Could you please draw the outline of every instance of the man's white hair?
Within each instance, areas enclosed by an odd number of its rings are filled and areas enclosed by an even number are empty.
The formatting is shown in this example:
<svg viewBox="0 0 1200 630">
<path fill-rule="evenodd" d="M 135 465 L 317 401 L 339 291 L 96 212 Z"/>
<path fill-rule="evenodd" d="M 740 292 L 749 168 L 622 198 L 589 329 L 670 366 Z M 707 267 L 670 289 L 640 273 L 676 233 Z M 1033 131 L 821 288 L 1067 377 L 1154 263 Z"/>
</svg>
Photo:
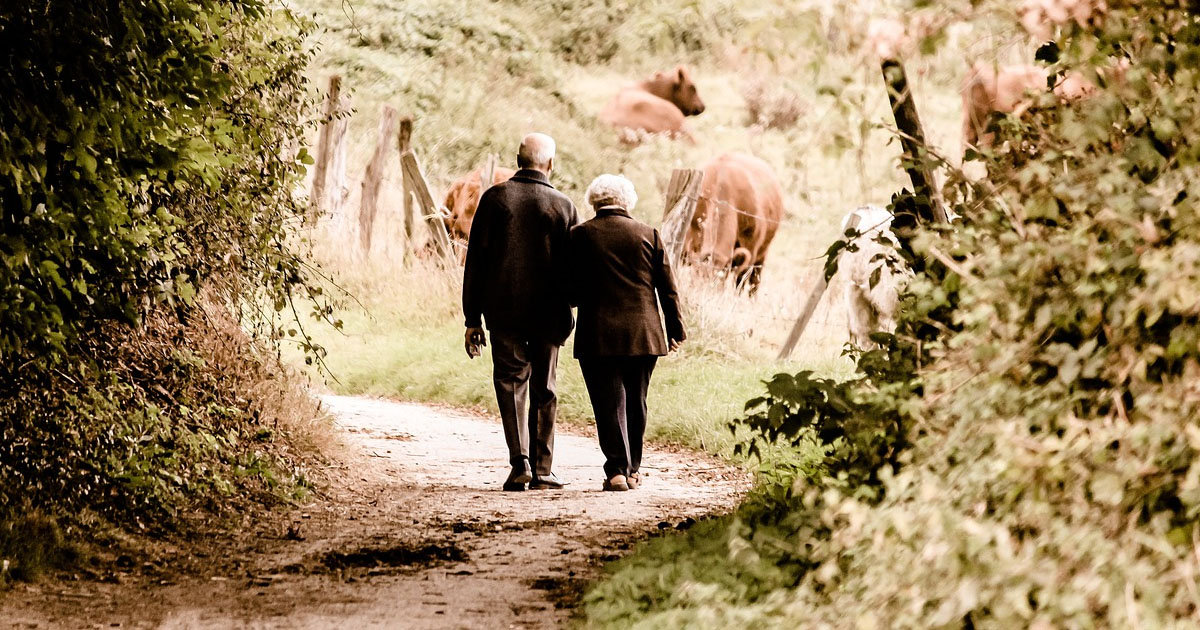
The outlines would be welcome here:
<svg viewBox="0 0 1200 630">
<path fill-rule="evenodd" d="M 545 134 L 539 133 L 529 133 L 523 139 L 518 150 L 518 166 L 524 168 L 548 166 L 555 156 L 556 150 L 556 144 L 553 138 Z"/>
<path fill-rule="evenodd" d="M 594 179 L 588 187 L 586 193 L 587 202 L 595 209 L 606 206 L 618 206 L 627 210 L 632 210 L 636 205 L 638 198 L 632 182 L 623 176 L 610 174 L 602 174 Z"/>
</svg>

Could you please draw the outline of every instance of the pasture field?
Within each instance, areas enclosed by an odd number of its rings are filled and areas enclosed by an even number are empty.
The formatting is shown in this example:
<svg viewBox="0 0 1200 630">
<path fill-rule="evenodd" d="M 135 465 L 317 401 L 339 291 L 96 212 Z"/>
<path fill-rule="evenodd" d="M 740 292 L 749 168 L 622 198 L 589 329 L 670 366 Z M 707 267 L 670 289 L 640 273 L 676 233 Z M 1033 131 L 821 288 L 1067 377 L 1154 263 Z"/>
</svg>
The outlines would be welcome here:
<svg viewBox="0 0 1200 630">
<path fill-rule="evenodd" d="M 494 2 L 302 0 L 325 27 L 313 79 L 340 72 L 352 90 L 356 111 L 351 122 L 350 182 L 356 180 L 372 147 L 377 112 L 385 102 L 417 117 L 414 140 L 432 184 L 439 189 L 495 152 L 507 164 L 522 134 L 542 130 L 560 141 L 555 182 L 583 208 L 582 190 L 595 174 L 618 171 L 632 178 L 641 196 L 636 216 L 657 225 L 672 168 L 695 167 L 727 150 L 753 153 L 774 166 L 784 188 L 787 212 L 769 255 L 760 292 L 752 298 L 706 280 L 689 268 L 679 271 L 691 339 L 682 352 L 661 362 L 651 394 L 650 437 L 729 455 L 736 439 L 727 426 L 774 372 L 811 370 L 821 376 L 848 377 L 853 367 L 841 352 L 848 333 L 836 278 L 791 361 L 774 358 L 847 211 L 864 204 L 883 205 L 908 182 L 898 166 L 899 148 L 869 31 L 872 18 L 893 12 L 904 3 L 804 1 L 771 4 L 732 0 Z M 588 628 L 771 627 L 772 603 L 796 585 L 784 551 L 803 526 L 783 515 L 776 530 L 761 523 L 774 521 L 792 472 L 820 464 L 816 448 L 773 455 L 755 493 L 736 514 L 701 523 L 684 535 L 654 539 L 611 567 L 611 578 L 593 586 L 584 600 Z M 393 212 L 384 219 L 385 245 L 362 262 L 346 244 L 354 235 L 327 229 L 315 238 L 316 250 L 363 305 L 347 311 L 345 334 L 318 330 L 338 390 L 492 407 L 488 360 L 470 362 L 462 356 L 457 274 L 407 256 Z M 932 54 L 908 55 L 907 69 L 929 143 L 952 164 L 961 153 L 961 79 L 971 61 L 1016 62 L 1033 56 L 1029 39 L 1013 31 L 1015 20 L 991 18 L 957 23 Z M 620 85 L 684 63 L 689 66 L 708 110 L 689 122 L 696 144 L 656 141 L 629 149 L 596 116 Z M 589 422 L 590 414 L 576 363 L 567 358 L 560 363 L 562 415 L 569 422 Z M 388 184 L 389 208 L 396 208 L 396 175 Z M 347 207 L 358 206 L 352 189 Z"/>
<path fill-rule="evenodd" d="M 651 437 L 728 454 L 731 437 L 726 425 L 772 373 L 808 369 L 830 376 L 848 376 L 852 365 L 841 354 L 847 331 L 836 278 L 790 362 L 774 359 L 846 211 L 865 203 L 883 204 L 906 183 L 897 166 L 898 146 L 889 142 L 890 113 L 877 66 L 864 46 L 866 23 L 882 3 L 797 2 L 768 6 L 753 2 L 660 0 L 617 6 L 605 1 L 507 2 L 344 0 L 300 0 L 297 7 L 316 16 L 319 51 L 310 76 L 321 86 L 333 72 L 343 75 L 355 109 L 350 120 L 346 226 L 355 224 L 360 178 L 374 146 L 379 109 L 386 103 L 416 118 L 413 142 L 436 196 L 456 177 L 483 163 L 490 152 L 509 165 L 521 135 L 534 130 L 550 133 L 560 144 L 554 181 L 590 217 L 581 193 L 592 177 L 604 172 L 620 172 L 633 179 L 641 198 L 634 215 L 656 226 L 661 218 L 664 192 L 673 168 L 694 167 L 725 151 L 749 151 L 774 165 L 785 192 L 787 213 L 771 249 L 760 293 L 753 299 L 680 270 L 690 338 L 683 352 L 660 363 L 651 396 Z M 313 240 L 319 257 L 357 301 L 344 310 L 345 330 L 309 329 L 329 351 L 330 386 L 343 394 L 360 392 L 465 405 L 493 406 L 488 357 L 469 362 L 462 351 L 458 270 L 443 271 L 407 256 L 399 220 L 399 168 L 386 174 L 374 250 L 366 261 L 358 255 L 353 229 L 321 228 Z M 696 144 L 658 140 L 629 149 L 596 116 L 620 85 L 680 64 L 688 64 L 708 111 L 689 120 Z M 958 153 L 960 55 L 947 55 L 909 67 L 930 138 L 949 155 Z M 591 413 L 568 345 L 560 365 L 563 419 L 586 423 Z M 750 107 L 785 118 L 781 126 L 751 124 Z M 962 44 L 986 45 L 976 34 L 961 33 Z"/>
</svg>

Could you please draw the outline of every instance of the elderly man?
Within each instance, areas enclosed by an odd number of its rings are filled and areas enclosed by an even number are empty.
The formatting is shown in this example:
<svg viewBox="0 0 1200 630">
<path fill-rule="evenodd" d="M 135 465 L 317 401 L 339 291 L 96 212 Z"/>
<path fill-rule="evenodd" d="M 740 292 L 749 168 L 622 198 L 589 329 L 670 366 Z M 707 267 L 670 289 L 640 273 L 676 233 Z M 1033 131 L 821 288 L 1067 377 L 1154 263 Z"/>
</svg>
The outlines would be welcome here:
<svg viewBox="0 0 1200 630">
<path fill-rule="evenodd" d="M 579 322 L 575 340 L 575 356 L 579 361 L 594 412 L 600 446 L 605 456 L 603 490 L 622 491 L 636 488 L 641 481 L 640 468 L 647 411 L 646 395 L 657 358 L 677 348 L 686 338 L 672 272 L 659 231 L 628 214 L 638 200 L 632 183 L 624 177 L 606 174 L 595 178 L 585 194 L 597 216 L 571 231 L 571 271 L 572 301 L 577 305 Z"/>
<path fill-rule="evenodd" d="M 494 384 L 512 468 L 502 488 L 509 492 L 530 489 L 558 489 L 564 485 L 552 471 L 556 408 L 556 373 L 559 349 L 571 332 L 573 321 L 566 286 L 567 251 L 570 230 L 579 222 L 574 204 L 549 183 L 555 155 L 555 141 L 547 135 L 535 133 L 524 136 L 517 155 L 518 170 L 510 180 L 491 187 L 481 197 L 469 236 L 464 275 L 463 294 L 467 356 L 474 358 L 486 342 L 483 321 L 491 334 Z"/>
</svg>

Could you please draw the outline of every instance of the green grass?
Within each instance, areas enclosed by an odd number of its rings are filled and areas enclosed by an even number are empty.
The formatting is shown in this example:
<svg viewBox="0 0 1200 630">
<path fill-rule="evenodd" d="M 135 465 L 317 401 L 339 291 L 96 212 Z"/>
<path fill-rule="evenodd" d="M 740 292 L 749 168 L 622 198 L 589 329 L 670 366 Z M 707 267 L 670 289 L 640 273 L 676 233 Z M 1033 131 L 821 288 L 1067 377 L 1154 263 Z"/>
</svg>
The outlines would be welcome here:
<svg viewBox="0 0 1200 630">
<path fill-rule="evenodd" d="M 380 329 L 403 326 L 404 334 L 356 334 L 352 332 L 370 320 L 357 313 L 346 323 L 351 333 L 340 341 L 325 340 L 331 350 L 329 368 L 341 382 L 333 387 L 339 391 L 480 408 L 495 413 L 496 403 L 492 388 L 490 349 L 474 361 L 467 358 L 462 348 L 462 328 L 453 324 L 414 327 L 405 325 L 400 317 L 382 315 L 368 327 Z M 760 392 L 762 379 L 769 377 L 775 368 L 742 361 L 736 362 L 684 352 L 661 360 L 654 374 L 648 401 L 650 420 L 647 431 L 648 439 L 728 454 L 732 436 L 722 425 L 739 415 L 743 402 Z M 559 415 L 562 420 L 579 425 L 592 422 L 592 412 L 577 361 L 572 356 L 570 343 L 562 350 L 558 372 Z"/>
<path fill-rule="evenodd" d="M 700 521 L 684 535 L 670 535 L 653 539 L 639 546 L 636 553 L 609 566 L 609 578 L 586 593 L 584 603 L 589 628 L 620 628 L 624 630 L 659 630 L 669 628 L 752 628 L 753 613 L 737 606 L 739 602 L 787 586 L 793 575 L 756 557 L 746 557 L 730 562 L 730 541 L 734 539 L 738 521 L 734 516 Z"/>
<path fill-rule="evenodd" d="M 459 287 L 458 269 L 443 270 L 430 263 L 421 263 L 387 283 L 361 285 L 352 289 L 356 294 L 369 296 L 362 305 L 344 309 L 342 332 L 323 326 L 310 331 L 327 350 L 325 383 L 338 393 L 363 394 L 476 408 L 496 413 L 496 404 L 492 387 L 490 347 L 472 361 L 463 351 L 463 329 L 454 299 Z M 766 359 L 750 350 L 734 351 L 739 340 L 722 339 L 710 328 L 697 331 L 698 340 L 686 343 L 682 350 L 660 360 L 654 375 L 648 400 L 650 418 L 646 436 L 652 441 L 682 445 L 728 456 L 735 439 L 727 424 L 740 415 L 745 401 L 761 393 L 763 380 L 780 371 L 816 368 L 826 374 L 847 374 L 849 364 L 838 356 L 836 348 L 824 349 L 825 357 L 784 363 Z M 567 423 L 590 425 L 593 416 L 577 361 L 573 358 L 571 341 L 560 352 L 558 377 L 559 415 Z"/>
</svg>

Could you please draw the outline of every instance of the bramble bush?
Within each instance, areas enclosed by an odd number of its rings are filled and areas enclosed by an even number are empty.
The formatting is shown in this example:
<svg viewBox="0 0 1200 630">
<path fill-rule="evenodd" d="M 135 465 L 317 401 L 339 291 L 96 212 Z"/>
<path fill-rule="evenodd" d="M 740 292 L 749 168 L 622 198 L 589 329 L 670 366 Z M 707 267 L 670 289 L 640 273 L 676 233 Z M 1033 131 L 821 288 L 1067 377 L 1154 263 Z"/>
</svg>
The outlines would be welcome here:
<svg viewBox="0 0 1200 630">
<path fill-rule="evenodd" d="M 1200 19 L 1191 3 L 1111 1 L 1076 19 L 1068 12 L 1048 25 L 1054 39 L 1037 52 L 1054 79 L 1078 70 L 1098 87 L 1092 96 L 1066 104 L 1047 93 L 1028 112 L 995 121 L 1001 143 L 965 156 L 987 167 L 984 181 L 955 176 L 944 192 L 962 221 L 951 230 L 923 230 L 912 243 L 917 259 L 929 261 L 906 289 L 901 326 L 885 343 L 895 367 L 881 371 L 879 353 L 861 354 L 861 377 L 843 384 L 786 374 L 769 383 L 766 397 L 751 402 L 749 422 L 767 439 L 817 434 L 832 450 L 826 475 L 799 479 L 769 510 L 743 512 L 725 536 L 726 561 L 745 578 L 737 590 L 677 576 L 670 596 L 631 609 L 592 605 L 593 622 L 631 627 L 780 627 L 882 629 L 1011 629 L 1196 628 L 1200 621 L 1200 219 L 1197 214 L 1200 151 Z M 1016 22 L 1009 2 L 942 2 L 948 16 L 989 10 Z M 744 567 L 762 563 L 788 569 L 789 583 L 762 580 Z"/>
<path fill-rule="evenodd" d="M 0 354 L 7 365 L 16 357 L 53 365 L 66 354 L 66 346 L 101 319 L 137 323 L 149 304 L 189 305 L 202 284 L 225 277 L 235 295 L 266 287 L 276 299 L 303 280 L 301 263 L 282 242 L 289 223 L 301 219 L 289 195 L 299 166 L 284 148 L 299 137 L 305 85 L 301 72 L 308 58 L 292 16 L 256 0 L 196 2 L 169 1 L 96 6 L 65 2 L 10 7 L 0 14 L 0 32 L 6 66 L 0 74 L 0 87 L 8 96 L 0 110 L 0 198 L 5 208 L 0 286 Z"/>
<path fill-rule="evenodd" d="M 297 417 L 316 412 L 281 374 L 270 340 L 277 312 L 307 303 L 319 316 L 330 314 L 299 247 L 304 212 L 291 195 L 309 158 L 300 146 L 310 100 L 303 71 L 310 57 L 303 39 L 310 26 L 286 10 L 263 0 L 156 0 L 152 2 L 83 3 L 55 0 L 4 6 L 0 16 L 0 204 L 0 524 L 25 522 L 28 513 L 63 519 L 72 527 L 94 516 L 137 528 L 165 527 L 184 506 L 254 492 L 284 498 L 304 485 L 288 448 L 287 405 Z"/>
</svg>

